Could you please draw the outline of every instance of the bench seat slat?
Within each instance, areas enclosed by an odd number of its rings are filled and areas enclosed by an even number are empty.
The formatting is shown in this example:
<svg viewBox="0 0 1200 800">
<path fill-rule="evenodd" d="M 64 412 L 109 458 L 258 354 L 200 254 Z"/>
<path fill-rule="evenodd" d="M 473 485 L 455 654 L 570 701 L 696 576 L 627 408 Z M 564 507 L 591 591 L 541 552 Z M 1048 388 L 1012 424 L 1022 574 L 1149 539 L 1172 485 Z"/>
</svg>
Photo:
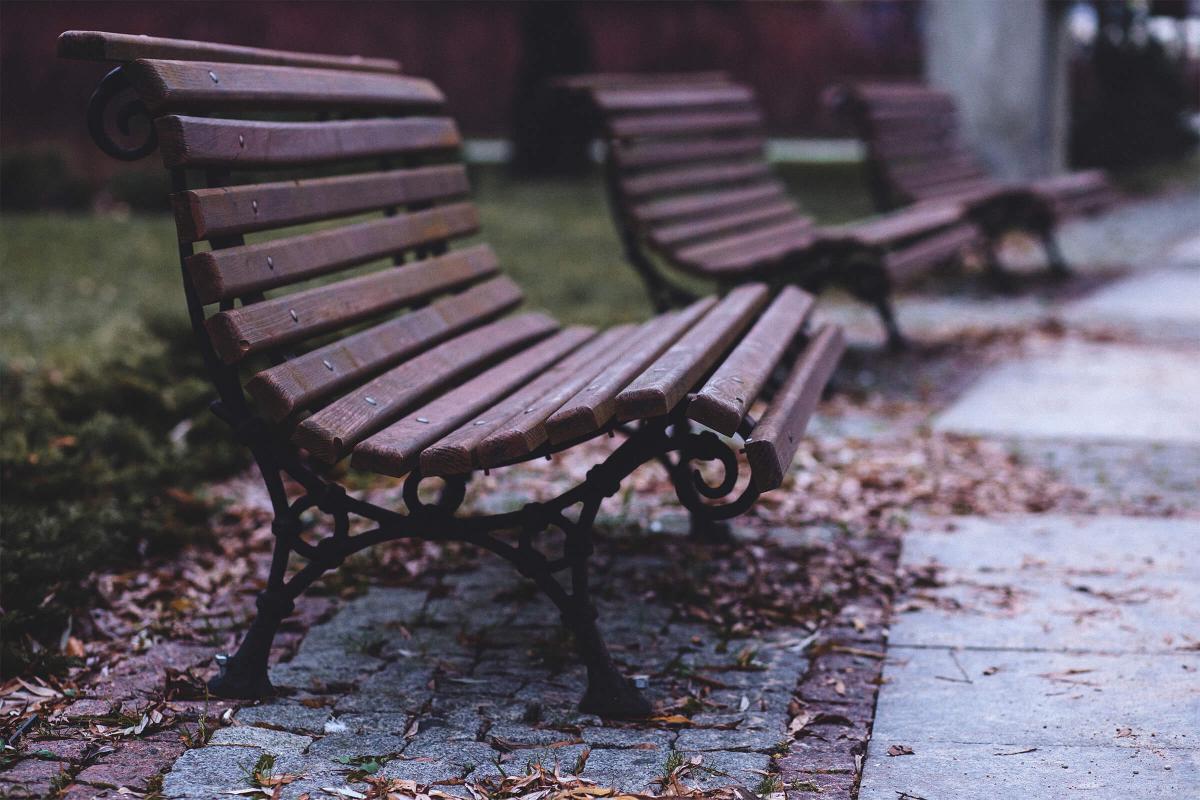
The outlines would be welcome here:
<svg viewBox="0 0 1200 800">
<path fill-rule="evenodd" d="M 812 247 L 818 239 L 810 220 L 805 217 L 682 249 L 675 255 L 680 262 L 704 273 L 729 273 L 755 270 L 797 251 Z"/>
<path fill-rule="evenodd" d="M 94 31 L 67 31 L 60 35 L 58 42 L 58 56 L 67 58 L 119 62 L 127 62 L 139 59 L 196 60 L 292 66 L 318 67 L 328 69 L 398 73 L 401 68 L 400 62 L 393 59 L 371 57 L 316 54 L 188 40 Z"/>
<path fill-rule="evenodd" d="M 680 311 L 661 315 L 642 325 L 617 358 L 610 363 L 547 419 L 546 428 L 549 441 L 553 444 L 559 444 L 581 438 L 601 429 L 612 420 L 616 412 L 616 396 L 717 303 L 716 298 L 709 297 L 697 301 Z"/>
<path fill-rule="evenodd" d="M 522 351 L 402 417 L 360 443 L 353 450 L 352 464 L 356 467 L 398 477 L 405 475 L 416 466 L 422 450 L 548 369 L 594 336 L 594 330 L 586 327 L 572 327 Z"/>
<path fill-rule="evenodd" d="M 598 106 L 608 112 L 635 111 L 655 111 L 663 109 L 682 109 L 716 107 L 731 105 L 743 106 L 753 102 L 753 92 L 747 87 L 734 84 L 701 86 L 659 86 L 643 88 L 598 88 L 593 95 Z"/>
<path fill-rule="evenodd" d="M 230 63 L 226 62 L 138 59 L 125 67 L 126 75 L 151 113 L 156 115 L 176 110 L 197 111 L 259 109 L 401 110 L 438 107 L 444 103 L 444 96 L 429 80 L 403 75 L 301 67 Z"/>
<path fill-rule="evenodd" d="M 981 242 L 982 234 L 974 224 L 968 221 L 963 221 L 938 233 L 921 239 L 912 244 L 896 248 L 887 253 L 884 258 L 884 266 L 891 280 L 896 283 L 904 283 L 926 269 L 929 265 L 945 262 L 957 256 L 966 248 Z"/>
<path fill-rule="evenodd" d="M 387 268 L 355 278 L 290 294 L 212 315 L 206 323 L 214 348 L 225 363 L 235 363 L 249 355 L 314 336 L 472 282 L 495 273 L 499 266 L 494 252 L 484 244 L 411 264 Z"/>
<path fill-rule="evenodd" d="M 324 463 L 334 463 L 345 455 L 360 441 L 388 425 L 423 400 L 528 344 L 548 336 L 558 329 L 557 323 L 544 315 L 533 313 L 500 320 L 451 339 L 391 369 L 339 398 L 300 423 L 293 435 L 293 441 Z"/>
<path fill-rule="evenodd" d="M 523 296 L 511 278 L 500 276 L 460 293 L 443 297 L 429 305 L 303 354 L 256 374 L 247 383 L 247 389 L 267 418 L 273 421 L 281 421 L 300 409 L 308 408 L 332 394 L 481 323 L 487 322 L 516 306 Z"/>
<path fill-rule="evenodd" d="M 717 187 L 723 185 L 744 184 L 770 177 L 771 172 L 765 161 L 753 162 L 732 162 L 650 172 L 622 180 L 624 191 L 631 197 L 638 198 L 650 195 Z"/>
<path fill-rule="evenodd" d="M 914 205 L 855 223 L 821 229 L 821 240 L 838 241 L 849 241 L 877 247 L 888 247 L 904 240 L 955 224 L 961 220 L 963 209 L 955 203 L 929 202 Z"/>
<path fill-rule="evenodd" d="M 307 234 L 198 253 L 185 260 L 201 303 L 207 304 L 302 281 L 419 246 L 475 233 L 480 225 L 478 211 L 472 203 L 456 203 L 411 213 L 377 219 Z"/>
<path fill-rule="evenodd" d="M 803 217 L 796 205 L 789 198 L 774 202 L 770 202 L 747 209 L 717 216 L 660 226 L 650 231 L 649 238 L 657 247 L 670 248 L 692 241 L 751 228 L 761 225 Z"/>
<path fill-rule="evenodd" d="M 613 157 L 617 164 L 625 169 L 666 165 L 741 156 L 762 156 L 765 138 L 760 135 L 724 138 L 711 138 L 677 141 L 654 141 L 618 146 L 614 149 Z"/>
<path fill-rule="evenodd" d="M 764 284 L 746 284 L 731 291 L 624 389 L 617 396 L 617 419 L 621 421 L 650 418 L 667 414 L 674 408 L 729 348 L 754 316 L 767 302 L 769 291 Z"/>
<path fill-rule="evenodd" d="M 692 399 L 687 410 L 688 417 L 727 436 L 733 435 L 775 368 L 802 328 L 814 305 L 813 296 L 793 285 L 782 290 L 768 308 Z"/>
<path fill-rule="evenodd" d="M 764 492 L 780 487 L 798 448 L 805 429 L 825 386 L 845 348 L 845 344 L 840 328 L 828 325 L 822 327 L 812 338 L 759 422 L 752 431 L 745 448 L 753 480 L 757 489 Z"/>
<path fill-rule="evenodd" d="M 624 116 L 609 120 L 607 124 L 611 134 L 618 138 L 642 136 L 664 136 L 740 132 L 757 132 L 763 124 L 762 113 L 756 109 L 749 107 L 735 110 L 676 113 L 667 112 L 632 116 Z"/>
<path fill-rule="evenodd" d="M 178 231 L 182 241 L 195 241 L 299 224 L 413 203 L 458 197 L 466 194 L 469 188 L 465 169 L 461 164 L 455 164 L 301 180 L 242 185 L 234 187 L 189 190 L 172 195 Z"/>
<path fill-rule="evenodd" d="M 235 120 L 169 115 L 155 121 L 164 162 L 169 167 L 226 167 L 241 169 L 319 164 L 337 161 L 450 149 L 461 145 L 461 137 L 453 120 L 445 117 L 420 117 L 312 122 L 303 122 Z"/>
<path fill-rule="evenodd" d="M 703 217 L 785 198 L 783 187 L 777 181 L 752 187 L 710 192 L 704 194 L 650 201 L 633 207 L 634 216 L 645 222 L 677 221 L 681 219 Z"/>
<path fill-rule="evenodd" d="M 480 449 L 486 438 L 500 431 L 511 431 L 514 425 L 520 426 L 521 433 L 541 431 L 541 440 L 530 446 L 527 438 L 522 435 L 510 458 L 522 458 L 545 441 L 544 426 L 524 424 L 539 419 L 543 421 L 619 353 L 616 349 L 636 326 L 624 325 L 604 331 L 579 349 L 527 384 L 497 403 L 485 409 L 462 425 L 422 451 L 419 463 L 423 474 L 437 476 L 465 474 L 477 467 L 490 465 L 482 463 Z"/>
</svg>

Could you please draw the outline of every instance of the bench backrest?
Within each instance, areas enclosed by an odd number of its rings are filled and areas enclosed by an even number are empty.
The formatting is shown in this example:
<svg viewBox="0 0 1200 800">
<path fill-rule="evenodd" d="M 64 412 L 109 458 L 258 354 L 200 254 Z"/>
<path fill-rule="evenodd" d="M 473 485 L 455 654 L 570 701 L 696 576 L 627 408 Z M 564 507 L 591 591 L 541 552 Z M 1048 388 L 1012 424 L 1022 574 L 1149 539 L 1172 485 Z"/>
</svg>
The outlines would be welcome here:
<svg viewBox="0 0 1200 800">
<path fill-rule="evenodd" d="M 468 197 L 467 173 L 459 157 L 460 135 L 454 121 L 442 113 L 443 95 L 430 81 L 397 73 L 397 62 L 302 55 L 215 46 L 189 53 L 183 43 L 172 43 L 171 58 L 143 58 L 163 40 L 96 43 L 95 35 L 65 34 L 63 54 L 111 59 L 99 46 L 125 47 L 114 60 L 127 61 L 121 71 L 152 119 L 162 157 L 175 182 L 172 196 L 189 309 L 225 402 L 241 402 L 244 384 L 261 416 L 286 426 L 377 374 L 443 342 L 496 320 L 522 300 L 518 286 L 500 273 L 496 255 L 486 243 L 451 249 L 452 242 L 477 232 L 480 216 Z M 549 334 L 555 325 L 539 314 L 506 319 L 475 341 L 463 360 L 478 364 L 498 360 L 513 348 Z"/>
<path fill-rule="evenodd" d="M 708 245 L 736 235 L 767 231 L 786 219 L 795 222 L 800 213 L 765 160 L 764 118 L 750 88 L 704 72 L 693 78 L 681 77 L 645 85 L 601 85 L 592 92 L 608 141 L 607 164 L 610 200 L 632 261 L 652 251 L 682 270 L 711 277 L 714 272 L 705 268 L 704 259 L 688 257 Z"/>
<path fill-rule="evenodd" d="M 949 93 L 916 83 L 856 83 L 837 87 L 828 94 L 830 104 L 849 123 L 866 146 L 873 191 L 877 205 L 882 209 L 891 209 L 922 200 L 932 200 L 961 193 L 964 187 L 989 178 L 987 168 L 963 143 L 960 136 L 958 113 L 953 97 Z"/>
</svg>

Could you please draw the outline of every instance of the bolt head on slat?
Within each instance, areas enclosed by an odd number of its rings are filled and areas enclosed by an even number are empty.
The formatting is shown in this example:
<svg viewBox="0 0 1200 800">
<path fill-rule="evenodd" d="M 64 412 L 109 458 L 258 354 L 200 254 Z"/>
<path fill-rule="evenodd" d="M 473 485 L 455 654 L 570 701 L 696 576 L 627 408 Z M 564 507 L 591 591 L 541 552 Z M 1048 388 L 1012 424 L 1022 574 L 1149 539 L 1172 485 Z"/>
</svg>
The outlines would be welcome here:
<svg viewBox="0 0 1200 800">
<path fill-rule="evenodd" d="M 273 257 L 268 256 L 266 261 L 269 269 L 274 270 L 274 264 Z"/>
<path fill-rule="evenodd" d="M 377 406 L 377 400 L 372 397 L 368 396 L 364 398 L 366 403 L 373 406 Z"/>
<path fill-rule="evenodd" d="M 298 313 L 293 309 L 289 309 L 289 313 L 294 322 L 299 322 Z"/>
<path fill-rule="evenodd" d="M 219 83 L 219 79 L 215 72 L 210 70 L 208 74 L 213 83 Z"/>
<path fill-rule="evenodd" d="M 334 366 L 328 359 L 323 359 L 322 364 L 330 371 L 334 371 Z"/>
<path fill-rule="evenodd" d="M 417 416 L 416 421 L 423 424 L 429 424 L 429 420 L 427 418 L 423 417 L 418 417 Z"/>
</svg>

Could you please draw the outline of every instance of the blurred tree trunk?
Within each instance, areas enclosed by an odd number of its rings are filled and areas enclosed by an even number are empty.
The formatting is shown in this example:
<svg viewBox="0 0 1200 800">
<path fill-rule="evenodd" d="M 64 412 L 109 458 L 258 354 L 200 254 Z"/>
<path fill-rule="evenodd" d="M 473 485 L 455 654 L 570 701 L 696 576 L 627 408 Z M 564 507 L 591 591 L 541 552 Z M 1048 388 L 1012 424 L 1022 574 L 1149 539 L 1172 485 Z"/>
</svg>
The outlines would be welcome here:
<svg viewBox="0 0 1200 800">
<path fill-rule="evenodd" d="M 519 175 L 571 175 L 583 173 L 591 166 L 588 147 L 594 132 L 585 104 L 563 91 L 553 91 L 549 84 L 554 77 L 586 72 L 593 68 L 590 41 L 580 14 L 581 4 L 572 2 L 527 2 L 522 13 L 521 28 L 522 51 L 514 95 L 511 136 L 513 145 L 512 170 Z"/>
</svg>

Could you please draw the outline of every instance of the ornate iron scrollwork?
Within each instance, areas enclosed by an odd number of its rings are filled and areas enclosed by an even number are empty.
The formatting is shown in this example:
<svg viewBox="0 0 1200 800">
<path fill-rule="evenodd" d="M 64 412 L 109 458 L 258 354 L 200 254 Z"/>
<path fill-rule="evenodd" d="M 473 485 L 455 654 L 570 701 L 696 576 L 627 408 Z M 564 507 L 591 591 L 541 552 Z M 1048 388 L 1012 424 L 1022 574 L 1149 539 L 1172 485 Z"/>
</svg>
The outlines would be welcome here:
<svg viewBox="0 0 1200 800">
<path fill-rule="evenodd" d="M 118 67 L 107 74 L 100 82 L 90 98 L 86 116 L 89 133 L 92 139 L 103 152 L 119 160 L 132 161 L 141 159 L 155 151 L 158 145 L 157 133 L 149 113 L 124 74 L 123 67 Z M 135 120 L 145 120 L 136 124 Z"/>
</svg>

